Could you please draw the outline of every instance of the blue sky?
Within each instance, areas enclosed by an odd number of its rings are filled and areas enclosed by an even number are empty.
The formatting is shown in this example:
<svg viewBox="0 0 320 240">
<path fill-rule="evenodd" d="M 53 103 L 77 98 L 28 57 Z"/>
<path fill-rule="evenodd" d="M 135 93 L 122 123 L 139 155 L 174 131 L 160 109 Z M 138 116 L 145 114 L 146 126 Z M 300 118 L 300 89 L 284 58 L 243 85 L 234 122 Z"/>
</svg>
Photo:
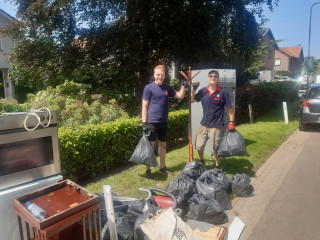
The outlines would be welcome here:
<svg viewBox="0 0 320 240">
<path fill-rule="evenodd" d="M 310 9 L 312 4 L 320 1 L 318 0 L 280 0 L 278 6 L 274 8 L 273 12 L 271 12 L 265 7 L 265 14 L 269 20 L 264 26 L 270 28 L 276 40 L 284 40 L 277 44 L 281 47 L 297 46 L 299 44 L 303 45 L 304 57 L 308 56 L 309 23 L 310 15 Z M 310 48 L 310 56 L 314 56 L 316 58 L 320 58 L 320 4 L 316 4 L 312 9 L 311 41 Z M 0 0 L 0 8 L 15 17 L 16 7 L 9 2 L 4 0 Z"/>
<path fill-rule="evenodd" d="M 307 57 L 308 55 L 309 24 L 310 16 L 310 9 L 313 3 L 320 2 L 320 0 L 280 0 L 278 6 L 274 8 L 273 13 L 266 9 L 265 14 L 269 21 L 264 25 L 270 28 L 276 40 L 284 40 L 277 44 L 281 47 L 285 47 L 296 46 L 300 43 L 303 47 L 304 56 Z M 311 35 L 310 42 L 310 56 L 314 56 L 316 58 L 320 59 L 320 3 L 313 6 L 312 11 Z"/>
</svg>

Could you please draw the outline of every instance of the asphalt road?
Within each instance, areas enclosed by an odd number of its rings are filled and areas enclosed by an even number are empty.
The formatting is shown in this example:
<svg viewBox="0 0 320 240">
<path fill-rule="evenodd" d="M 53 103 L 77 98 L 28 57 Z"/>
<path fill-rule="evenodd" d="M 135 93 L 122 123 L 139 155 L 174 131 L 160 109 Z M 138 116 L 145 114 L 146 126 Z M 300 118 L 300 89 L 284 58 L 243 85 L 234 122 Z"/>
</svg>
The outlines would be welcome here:
<svg viewBox="0 0 320 240">
<path fill-rule="evenodd" d="M 230 222 L 224 226 L 228 227 L 236 215 L 246 224 L 246 225 L 239 239 L 242 240 L 293 240 L 297 239 L 302 240 L 307 239 L 320 240 L 320 127 L 313 127 L 307 132 L 295 131 L 280 147 L 262 166 L 256 173 L 256 177 L 251 179 L 255 196 L 247 198 L 235 198 L 232 203 L 233 209 L 226 212 Z"/>
</svg>

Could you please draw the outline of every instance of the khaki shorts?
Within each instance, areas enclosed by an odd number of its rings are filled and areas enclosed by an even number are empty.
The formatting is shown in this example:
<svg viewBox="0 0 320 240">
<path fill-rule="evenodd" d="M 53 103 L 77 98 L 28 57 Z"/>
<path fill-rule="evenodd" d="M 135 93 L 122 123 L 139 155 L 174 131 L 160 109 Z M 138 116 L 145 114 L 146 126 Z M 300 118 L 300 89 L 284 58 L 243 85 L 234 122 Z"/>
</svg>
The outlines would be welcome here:
<svg viewBox="0 0 320 240">
<path fill-rule="evenodd" d="M 212 156 L 216 153 L 217 153 L 221 140 L 221 139 L 223 135 L 224 129 L 223 127 L 219 128 L 208 128 L 201 125 L 200 126 L 198 132 L 196 136 L 195 144 L 195 148 L 200 151 L 203 151 L 205 147 L 207 140 L 210 139 L 211 141 L 211 147 L 210 145 L 211 152 L 211 156 Z"/>
</svg>

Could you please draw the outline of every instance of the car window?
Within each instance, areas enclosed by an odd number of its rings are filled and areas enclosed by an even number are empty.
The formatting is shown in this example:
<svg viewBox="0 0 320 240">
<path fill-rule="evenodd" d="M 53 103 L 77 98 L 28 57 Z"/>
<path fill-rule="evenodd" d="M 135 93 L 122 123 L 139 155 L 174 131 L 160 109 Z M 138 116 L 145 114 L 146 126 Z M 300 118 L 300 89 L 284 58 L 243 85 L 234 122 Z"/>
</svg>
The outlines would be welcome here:
<svg viewBox="0 0 320 240">
<path fill-rule="evenodd" d="M 320 88 L 311 88 L 308 93 L 308 98 L 311 99 L 320 99 Z"/>
</svg>

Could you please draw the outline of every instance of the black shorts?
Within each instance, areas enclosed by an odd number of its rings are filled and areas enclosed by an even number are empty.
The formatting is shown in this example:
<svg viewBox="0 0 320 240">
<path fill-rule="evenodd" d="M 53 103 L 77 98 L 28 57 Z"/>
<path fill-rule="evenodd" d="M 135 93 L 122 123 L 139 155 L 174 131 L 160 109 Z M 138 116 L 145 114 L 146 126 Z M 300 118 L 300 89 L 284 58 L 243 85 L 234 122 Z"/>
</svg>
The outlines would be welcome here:
<svg viewBox="0 0 320 240">
<path fill-rule="evenodd" d="M 159 142 L 160 141 L 165 142 L 167 141 L 167 132 L 168 126 L 167 122 L 162 122 L 164 123 L 149 123 L 150 130 L 150 135 L 148 138 L 149 141 L 152 142 L 156 141 L 157 138 Z"/>
</svg>

